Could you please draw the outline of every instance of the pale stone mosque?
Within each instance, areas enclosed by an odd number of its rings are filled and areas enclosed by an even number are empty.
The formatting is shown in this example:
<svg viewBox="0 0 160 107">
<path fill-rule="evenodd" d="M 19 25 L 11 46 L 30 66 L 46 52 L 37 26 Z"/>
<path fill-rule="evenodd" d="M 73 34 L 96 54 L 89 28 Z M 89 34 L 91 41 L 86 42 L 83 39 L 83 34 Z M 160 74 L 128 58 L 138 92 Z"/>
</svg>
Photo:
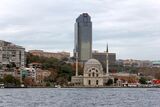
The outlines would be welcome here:
<svg viewBox="0 0 160 107">
<path fill-rule="evenodd" d="M 106 67 L 107 67 L 106 71 L 104 71 L 101 64 L 98 60 L 94 59 L 90 59 L 85 62 L 83 71 L 83 75 L 78 75 L 78 59 L 76 62 L 76 75 L 74 76 L 72 76 L 71 82 L 75 85 L 73 86 L 78 86 L 82 87 L 80 86 L 89 87 L 101 87 L 106 86 L 107 83 L 109 79 L 112 79 L 114 82 L 114 78 L 109 75 L 108 70 L 109 66 L 108 68 L 108 58 L 106 58 Z M 107 54 L 109 53 L 107 51 L 106 56 L 108 56 Z"/>
</svg>

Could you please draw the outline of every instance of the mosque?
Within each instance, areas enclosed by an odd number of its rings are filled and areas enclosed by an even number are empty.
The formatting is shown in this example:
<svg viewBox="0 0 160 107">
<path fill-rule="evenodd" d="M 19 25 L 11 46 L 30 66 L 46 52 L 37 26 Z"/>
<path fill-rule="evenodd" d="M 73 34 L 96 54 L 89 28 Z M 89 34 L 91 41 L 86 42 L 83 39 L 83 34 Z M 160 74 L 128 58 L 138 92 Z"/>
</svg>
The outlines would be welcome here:
<svg viewBox="0 0 160 107">
<path fill-rule="evenodd" d="M 90 16 L 89 17 L 88 13 L 83 13 L 76 19 L 75 28 L 75 41 L 74 56 L 76 60 L 76 72 L 75 76 L 72 76 L 71 81 L 71 82 L 74 86 L 91 87 L 102 87 L 106 85 L 109 79 L 112 79 L 114 82 L 114 78 L 110 76 L 108 70 L 109 70 L 108 57 L 108 46 L 107 44 L 106 51 L 106 71 L 104 71 L 102 65 L 97 59 L 93 59 L 92 56 L 92 24 Z M 83 66 L 83 75 L 78 75 L 78 64 L 82 64 Z"/>
<path fill-rule="evenodd" d="M 74 86 L 95 87 L 101 87 L 106 86 L 109 79 L 112 79 L 114 82 L 114 78 L 113 77 L 109 75 L 108 68 L 109 70 L 108 63 L 108 52 L 106 52 L 106 69 L 107 67 L 106 71 L 104 71 L 102 66 L 100 62 L 98 60 L 94 59 L 91 59 L 93 58 L 87 60 L 84 65 L 83 70 L 83 75 L 78 75 L 78 58 L 75 59 L 77 59 L 76 62 L 76 75 L 74 76 L 72 76 L 71 82 L 72 82 Z"/>
</svg>

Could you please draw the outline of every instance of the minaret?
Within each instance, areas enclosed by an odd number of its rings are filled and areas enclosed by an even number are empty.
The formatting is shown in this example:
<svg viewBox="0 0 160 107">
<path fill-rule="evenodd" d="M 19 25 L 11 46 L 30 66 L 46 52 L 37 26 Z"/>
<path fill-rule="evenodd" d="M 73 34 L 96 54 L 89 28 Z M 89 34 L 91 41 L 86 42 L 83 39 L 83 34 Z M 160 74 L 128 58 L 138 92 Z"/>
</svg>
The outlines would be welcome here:
<svg viewBox="0 0 160 107">
<path fill-rule="evenodd" d="M 78 76 L 78 52 L 76 52 L 76 76 Z"/>
<path fill-rule="evenodd" d="M 109 71 L 109 66 L 107 65 L 109 65 L 108 61 L 109 63 L 108 59 L 109 61 L 108 54 L 108 44 L 107 42 L 106 51 L 106 75 L 108 75 Z"/>
</svg>

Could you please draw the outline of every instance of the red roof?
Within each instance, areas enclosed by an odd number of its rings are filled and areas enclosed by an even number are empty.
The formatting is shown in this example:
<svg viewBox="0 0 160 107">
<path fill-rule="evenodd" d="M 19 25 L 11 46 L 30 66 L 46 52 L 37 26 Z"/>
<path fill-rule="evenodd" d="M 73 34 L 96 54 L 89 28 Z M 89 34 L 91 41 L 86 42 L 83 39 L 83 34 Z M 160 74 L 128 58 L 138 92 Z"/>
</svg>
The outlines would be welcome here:
<svg viewBox="0 0 160 107">
<path fill-rule="evenodd" d="M 151 81 L 155 84 L 160 84 L 160 80 L 153 80 Z"/>
</svg>

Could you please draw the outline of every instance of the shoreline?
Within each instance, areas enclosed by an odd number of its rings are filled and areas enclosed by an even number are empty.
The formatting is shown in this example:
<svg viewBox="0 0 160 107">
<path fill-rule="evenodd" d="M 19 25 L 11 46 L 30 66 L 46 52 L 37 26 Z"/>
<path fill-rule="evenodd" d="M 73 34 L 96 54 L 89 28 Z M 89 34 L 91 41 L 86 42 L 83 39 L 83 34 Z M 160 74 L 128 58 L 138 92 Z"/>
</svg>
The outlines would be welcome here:
<svg viewBox="0 0 160 107">
<path fill-rule="evenodd" d="M 90 88 L 94 89 L 95 88 L 95 89 L 102 88 L 160 88 L 160 86 L 150 87 L 114 87 L 110 86 L 108 87 L 58 87 L 59 90 L 59 88 L 64 88 L 62 89 L 66 88 L 70 89 L 68 88 L 83 88 L 81 89 L 86 88 Z M 22 89 L 22 88 L 26 89 L 29 88 L 27 89 L 32 88 L 57 88 L 57 87 L 3 87 L 1 88 L 0 86 L 0 89 Z"/>
</svg>

